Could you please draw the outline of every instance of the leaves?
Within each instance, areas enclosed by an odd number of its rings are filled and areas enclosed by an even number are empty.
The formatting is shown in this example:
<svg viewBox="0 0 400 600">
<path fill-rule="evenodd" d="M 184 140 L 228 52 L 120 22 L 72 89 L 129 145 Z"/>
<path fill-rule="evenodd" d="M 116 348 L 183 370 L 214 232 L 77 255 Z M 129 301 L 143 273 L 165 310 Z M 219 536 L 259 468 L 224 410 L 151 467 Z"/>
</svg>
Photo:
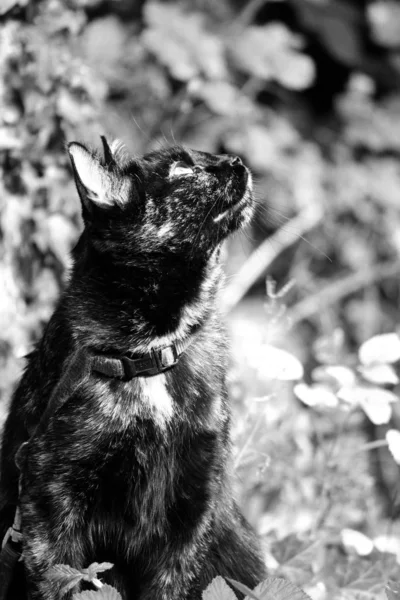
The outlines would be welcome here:
<svg viewBox="0 0 400 600">
<path fill-rule="evenodd" d="M 271 545 L 270 550 L 271 554 L 279 564 L 278 572 L 295 583 L 302 584 L 310 579 L 316 568 L 319 560 L 319 551 L 323 548 L 322 540 L 315 540 L 311 539 L 306 535 L 303 539 L 300 535 L 294 534 L 290 534 L 276 541 Z"/>
<path fill-rule="evenodd" d="M 333 385 L 337 390 L 343 387 L 353 387 L 356 383 L 356 376 L 353 370 L 345 366 L 339 365 L 324 365 L 314 369 L 312 372 L 312 377 L 314 381 Z"/>
<path fill-rule="evenodd" d="M 384 385 L 385 384 L 391 385 L 395 385 L 399 383 L 399 379 L 394 369 L 391 365 L 385 364 L 372 364 L 367 366 L 361 366 L 359 370 L 363 377 L 368 381 L 372 383 Z"/>
<path fill-rule="evenodd" d="M 237 598 L 232 590 L 221 576 L 216 576 L 213 580 L 202 593 L 202 600 L 237 600 Z"/>
<path fill-rule="evenodd" d="M 367 9 L 367 14 L 371 29 L 371 33 L 373 38 L 376 43 L 385 47 L 389 47 L 397 48 L 399 44 L 400 34 L 400 5 L 394 0 L 376 0 L 369 3 Z"/>
<path fill-rule="evenodd" d="M 219 81 L 193 80 L 189 86 L 188 91 L 193 98 L 202 99 L 212 112 L 218 115 L 229 116 L 239 114 L 249 114 L 252 109 L 252 106 L 248 99 L 240 93 L 236 87 L 229 82 L 225 81 Z"/>
<path fill-rule="evenodd" d="M 188 81 L 197 77 L 204 76 L 209 79 L 226 79 L 227 72 L 221 40 L 205 29 L 203 14 L 193 12 L 184 12 L 178 4 L 164 4 L 157 2 L 146 2 L 144 14 L 147 27 L 142 35 L 143 44 L 156 55 L 158 60 L 169 69 L 172 76 L 181 81 Z"/>
<path fill-rule="evenodd" d="M 269 577 L 256 586 L 255 590 L 252 590 L 242 583 L 230 578 L 227 579 L 238 591 L 246 595 L 245 600 L 311 600 L 309 596 L 303 591 L 288 581 L 281 578 Z M 225 582 L 222 577 L 216 577 L 203 593 L 202 600 L 235 600 L 236 596 Z"/>
<path fill-rule="evenodd" d="M 394 535 L 381 535 L 374 538 L 374 545 L 377 550 L 382 553 L 386 553 L 393 554 L 396 556 L 397 563 L 400 563 L 400 538 Z"/>
<path fill-rule="evenodd" d="M 255 349 L 254 355 L 252 358 L 252 365 L 256 367 L 265 376 L 271 379 L 275 379 L 283 381 L 291 381 L 300 379 L 303 375 L 303 366 L 297 358 L 287 351 L 280 349 L 268 344 L 264 344 L 259 348 Z"/>
<path fill-rule="evenodd" d="M 246 595 L 245 600 L 310 600 L 310 597 L 303 591 L 285 579 L 279 578 L 269 577 L 259 584 L 252 590 L 242 583 L 230 578 L 226 578 L 236 589 Z M 222 577 L 218 576 L 211 582 L 202 595 L 203 600 L 235 600 L 236 596 Z"/>
<path fill-rule="evenodd" d="M 226 578 L 236 589 L 244 594 L 247 594 L 247 597 L 252 600 L 261 600 L 258 595 L 242 583 L 230 578 Z"/>
<path fill-rule="evenodd" d="M 368 556 L 372 552 L 374 548 L 374 544 L 372 540 L 360 532 L 350 529 L 346 528 L 341 531 L 341 536 L 342 542 L 346 549 L 353 549 L 360 556 Z"/>
<path fill-rule="evenodd" d="M 73 595 L 73 600 L 122 600 L 122 597 L 117 590 L 113 587 L 108 585 L 104 585 L 100 590 L 92 591 L 86 591 L 78 593 Z"/>
<path fill-rule="evenodd" d="M 371 421 L 373 423 L 377 425 L 388 423 L 392 414 L 391 404 L 398 401 L 397 396 L 386 390 L 376 387 L 369 387 L 360 385 L 353 388 L 343 388 L 338 393 L 338 397 L 342 400 L 350 404 L 356 404 L 360 406 Z"/>
<path fill-rule="evenodd" d="M 9 11 L 15 7 L 20 7 L 25 6 L 28 4 L 29 0 L 2 0 L 2 3 L 0 7 L 0 15 L 6 14 Z"/>
<path fill-rule="evenodd" d="M 348 597 L 356 599 L 358 594 L 365 600 L 375 600 L 378 595 L 382 590 L 383 586 L 384 572 L 383 565 L 378 561 L 367 566 L 361 559 L 356 559 L 348 562 L 341 571 L 338 581 L 340 590 Z"/>
<path fill-rule="evenodd" d="M 303 2 L 299 2 L 299 15 L 307 29 L 311 29 L 322 45 L 326 48 L 327 52 L 337 60 L 349 66 L 355 66 L 359 65 L 363 58 L 363 51 L 360 27 L 362 23 L 363 16 L 360 10 L 354 4 L 340 0 L 331 3 L 321 2 L 308 2 L 307 0 Z"/>
<path fill-rule="evenodd" d="M 314 65 L 310 57 L 299 52 L 300 42 L 283 24 L 273 23 L 262 27 L 258 26 L 248 27 L 232 45 L 231 52 L 236 62 L 240 68 L 254 76 L 267 80 L 274 79 L 289 89 L 298 90 L 304 89 L 310 86 L 315 76 L 315 70 Z"/>
<path fill-rule="evenodd" d="M 388 447 L 396 463 L 400 465 L 400 431 L 393 429 L 389 429 L 386 433 L 386 438 L 388 445 Z"/>
<path fill-rule="evenodd" d="M 61 263 L 66 267 L 69 263 L 69 255 L 72 248 L 77 239 L 77 233 L 76 228 L 68 218 L 61 214 L 52 214 L 44 221 L 39 221 L 37 225 L 37 231 L 35 236 L 35 240 L 37 244 L 42 251 L 51 250 Z"/>
<path fill-rule="evenodd" d="M 254 595 L 261 600 L 311 600 L 309 596 L 303 591 L 285 579 L 279 578 L 269 577 L 254 588 Z M 247 597 L 245 600 L 249 600 Z"/>
<path fill-rule="evenodd" d="M 366 341 L 360 346 L 359 353 L 359 359 L 362 365 L 368 366 L 376 363 L 380 364 L 389 363 L 394 363 L 400 360 L 400 337 L 395 333 L 389 333 L 375 336 Z"/>
<path fill-rule="evenodd" d="M 83 573 L 79 570 L 69 566 L 69 565 L 60 564 L 52 567 L 47 573 L 47 578 L 51 581 L 60 585 L 60 593 L 65 594 L 79 583 L 83 578 Z"/>
<path fill-rule="evenodd" d="M 101 584 L 97 578 L 97 574 L 113 568 L 113 564 L 105 562 L 103 563 L 95 563 L 97 562 L 91 564 L 88 568 L 81 569 L 77 569 L 67 565 L 61 564 L 53 566 L 47 573 L 48 580 L 49 579 L 60 586 L 60 593 L 64 594 L 73 588 L 81 581 L 87 581 L 97 585 Z M 117 600 L 118 596 L 114 598 Z M 110 600 L 114 600 L 111 597 Z"/>
<path fill-rule="evenodd" d="M 338 406 L 338 400 L 335 394 L 325 386 L 321 385 L 316 385 L 310 386 L 303 383 L 299 383 L 294 388 L 294 393 L 300 401 L 308 406 L 318 408 L 332 408 Z"/>
<path fill-rule="evenodd" d="M 342 63 L 349 66 L 356 66 L 362 62 L 363 52 L 361 38 L 358 29 L 350 22 L 335 15 L 327 15 L 321 20 L 320 27 L 320 34 L 323 39 L 325 44 L 330 52 Z"/>
</svg>

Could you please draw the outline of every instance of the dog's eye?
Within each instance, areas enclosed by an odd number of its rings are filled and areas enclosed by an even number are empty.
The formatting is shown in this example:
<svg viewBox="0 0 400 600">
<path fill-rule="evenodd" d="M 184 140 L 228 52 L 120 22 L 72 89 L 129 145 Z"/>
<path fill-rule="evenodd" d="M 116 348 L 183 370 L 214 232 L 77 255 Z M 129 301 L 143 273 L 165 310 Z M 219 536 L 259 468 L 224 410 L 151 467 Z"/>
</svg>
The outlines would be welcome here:
<svg viewBox="0 0 400 600">
<path fill-rule="evenodd" d="M 172 177 L 182 177 L 186 176 L 191 175 L 194 173 L 194 168 L 189 166 L 186 164 L 180 161 L 174 163 L 173 164 L 170 169 L 169 176 Z"/>
</svg>

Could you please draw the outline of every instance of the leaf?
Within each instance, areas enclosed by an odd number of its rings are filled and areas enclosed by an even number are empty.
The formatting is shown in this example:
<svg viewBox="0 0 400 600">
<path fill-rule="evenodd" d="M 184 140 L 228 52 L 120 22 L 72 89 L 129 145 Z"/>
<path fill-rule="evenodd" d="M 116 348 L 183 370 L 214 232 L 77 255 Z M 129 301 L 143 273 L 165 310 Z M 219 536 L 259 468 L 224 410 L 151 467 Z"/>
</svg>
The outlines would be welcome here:
<svg viewBox="0 0 400 600">
<path fill-rule="evenodd" d="M 365 396 L 360 401 L 360 405 L 373 424 L 378 425 L 389 423 L 392 414 L 391 403 L 397 401 L 397 397 L 385 390 L 375 388 L 375 389 L 367 391 Z"/>
<path fill-rule="evenodd" d="M 56 564 L 48 570 L 48 577 L 55 581 L 59 581 L 65 578 L 69 578 L 75 576 L 82 576 L 82 572 L 79 570 L 68 565 L 62 564 Z"/>
<path fill-rule="evenodd" d="M 122 600 L 121 594 L 113 587 L 109 585 L 105 584 L 100 590 L 92 591 L 86 591 L 74 594 L 72 600 Z"/>
<path fill-rule="evenodd" d="M 232 590 L 221 576 L 216 576 L 213 580 L 202 593 L 202 600 L 237 600 L 236 596 Z"/>
<path fill-rule="evenodd" d="M 56 565 L 49 570 L 47 576 L 48 578 L 61 586 L 61 593 L 64 594 L 73 588 L 82 580 L 91 582 L 97 584 L 97 574 L 105 571 L 113 567 L 113 563 L 100 563 L 94 562 L 89 567 L 81 570 L 72 567 L 68 565 Z"/>
<path fill-rule="evenodd" d="M 13 8 L 17 6 L 19 7 L 28 5 L 29 0 L 2 0 L 0 8 L 0 15 L 3 15 Z"/>
<path fill-rule="evenodd" d="M 282 578 L 278 578 L 270 577 L 262 582 L 254 589 L 253 593 L 261 600 L 311 600 L 309 596 L 302 590 L 288 581 Z M 244 600 L 250 600 L 247 596 Z"/>
<path fill-rule="evenodd" d="M 396 463 L 400 465 L 400 431 L 393 429 L 389 429 L 386 433 L 386 438 L 388 445 L 388 447 Z"/>
<path fill-rule="evenodd" d="M 235 61 L 242 70 L 256 77 L 266 80 L 274 79 L 289 89 L 301 90 L 310 86 L 315 76 L 315 67 L 312 59 L 308 56 L 299 52 L 299 39 L 283 23 L 270 23 L 263 26 L 251 26 L 246 28 L 239 37 L 234 39 L 234 43 L 231 47 L 231 53 Z"/>
<path fill-rule="evenodd" d="M 305 586 L 303 591 L 310 596 L 312 600 L 327 600 L 328 596 L 327 595 L 327 586 L 322 581 L 318 581 L 310 585 L 310 584 Z"/>
<path fill-rule="evenodd" d="M 362 366 L 359 370 L 363 377 L 370 382 L 383 385 L 385 384 L 396 385 L 399 383 L 399 379 L 395 371 L 391 365 L 387 364 L 373 364 L 366 366 Z"/>
<path fill-rule="evenodd" d="M 239 113 L 250 113 L 252 106 L 251 102 L 243 95 L 241 95 L 237 88 L 227 81 L 202 81 L 196 80 L 195 85 L 189 84 L 188 91 L 194 96 L 202 99 L 205 103 L 215 114 L 225 116 L 235 115 Z"/>
<path fill-rule="evenodd" d="M 358 386 L 353 388 L 343 388 L 337 393 L 338 398 L 352 405 L 359 405 L 364 411 L 370 420 L 377 425 L 388 423 L 392 414 L 391 404 L 398 401 L 397 395 L 377 387 Z"/>
<path fill-rule="evenodd" d="M 69 566 L 70 565 L 58 564 L 60 565 L 55 565 L 49 569 L 46 575 L 49 580 L 59 585 L 61 594 L 65 594 L 74 587 L 84 578 L 84 574 L 79 570 Z"/>
<path fill-rule="evenodd" d="M 89 22 L 84 31 L 83 38 L 84 52 L 91 64 L 95 66 L 96 70 L 107 73 L 113 69 L 115 74 L 120 58 L 126 50 L 125 45 L 127 34 L 126 26 L 114 15 L 107 16 L 98 18 Z M 102 43 L 107 38 L 107 44 Z"/>
<path fill-rule="evenodd" d="M 400 360 L 400 337 L 395 333 L 391 333 L 374 336 L 362 344 L 359 350 L 359 359 L 362 364 L 367 366 L 376 363 L 393 363 Z"/>
<path fill-rule="evenodd" d="M 106 571 L 111 569 L 114 565 L 112 563 L 106 562 L 101 563 L 93 562 L 88 568 L 83 570 L 89 574 L 87 575 L 91 578 L 95 578 L 98 574 Z"/>
<path fill-rule="evenodd" d="M 400 537 L 392 535 L 381 535 L 376 537 L 373 541 L 376 548 L 379 552 L 383 553 L 387 553 L 394 554 L 398 562 L 400 562 Z"/>
<path fill-rule="evenodd" d="M 337 583 L 344 594 L 343 597 L 356 599 L 360 597 L 364 600 L 375 600 L 381 591 L 382 593 L 385 577 L 385 573 L 387 560 L 378 560 L 372 563 L 365 558 L 354 557 L 354 559 L 347 562 L 341 571 Z"/>
<path fill-rule="evenodd" d="M 400 7 L 397 0 L 377 0 L 367 4 L 367 15 L 370 26 L 372 36 L 375 42 L 381 46 L 397 48 L 399 43 L 400 35 Z"/>
<path fill-rule="evenodd" d="M 0 150 L 13 150 L 21 148 L 23 142 L 18 138 L 16 134 L 14 134 L 5 127 L 0 127 Z"/>
<path fill-rule="evenodd" d="M 287 351 L 280 349 L 268 344 L 264 344 L 258 349 L 256 361 L 258 369 L 262 374 L 270 379 L 275 379 L 283 381 L 290 381 L 299 379 L 303 376 L 304 370 L 302 365 L 296 357 Z"/>
<path fill-rule="evenodd" d="M 385 587 L 385 592 L 388 599 L 389 600 L 400 600 L 400 584 L 399 582 L 389 581 Z"/>
<path fill-rule="evenodd" d="M 294 393 L 299 400 L 308 406 L 319 408 L 330 408 L 338 406 L 338 400 L 335 394 L 330 389 L 325 386 L 316 384 L 310 386 L 304 383 L 300 383 L 294 386 Z"/>
<path fill-rule="evenodd" d="M 230 578 L 226 579 L 239 591 L 243 593 L 249 595 L 246 597 L 252 600 L 261 600 L 261 598 L 245 585 L 240 582 L 237 581 Z"/>
<path fill-rule="evenodd" d="M 36 298 L 36 300 L 42 308 L 49 306 L 52 310 L 57 299 L 58 299 L 60 292 L 54 269 L 44 268 L 38 274 L 32 287 L 32 293 Z M 50 314 L 46 315 L 49 319 Z"/>
<path fill-rule="evenodd" d="M 353 370 L 343 365 L 323 365 L 315 368 L 312 372 L 312 377 L 314 381 L 333 384 L 338 389 L 342 387 L 352 387 L 356 382 L 356 376 Z"/>
<path fill-rule="evenodd" d="M 315 541 L 308 538 L 302 540 L 297 534 L 291 534 L 275 542 L 271 545 L 270 554 L 274 557 L 281 567 L 288 567 L 292 570 L 304 572 L 312 573 L 316 561 L 319 557 L 322 544 L 322 539 Z"/>
<path fill-rule="evenodd" d="M 341 537 L 343 545 L 348 549 L 352 549 L 360 556 L 368 556 L 373 551 L 374 545 L 373 541 L 362 533 L 352 529 L 345 528 L 341 532 Z"/>
<path fill-rule="evenodd" d="M 336 59 L 344 64 L 352 67 L 361 64 L 363 59 L 363 47 L 359 28 L 353 25 L 353 23 L 342 18 L 338 15 L 330 14 L 326 14 L 320 22 L 320 28 L 319 32 L 321 40 L 328 50 Z"/>
<path fill-rule="evenodd" d="M 209 79 L 226 79 L 227 71 L 222 40 L 205 29 L 204 22 L 204 17 L 201 13 L 185 11 L 178 5 L 172 3 L 168 5 L 160 2 L 147 2 L 144 7 L 144 16 L 147 26 L 142 35 L 143 44 L 156 56 L 160 63 L 166 66 L 174 78 L 183 81 L 189 81 L 195 77 L 204 76 Z"/>
<path fill-rule="evenodd" d="M 41 220 L 41 212 L 37 211 L 37 230 L 35 234 L 35 241 L 40 249 L 43 251 L 50 249 L 64 266 L 68 266 L 69 262 L 69 255 L 72 248 L 77 239 L 77 232 L 75 227 L 69 219 L 60 213 L 55 213 L 47 217 L 45 221 Z"/>
<path fill-rule="evenodd" d="M 371 398 L 363 400 L 360 404 L 366 414 L 372 423 L 376 425 L 386 424 L 390 421 L 392 414 L 392 410 L 390 404 L 385 404 L 375 400 Z"/>
<path fill-rule="evenodd" d="M 281 68 L 276 74 L 277 81 L 287 88 L 293 90 L 302 90 L 311 86 L 315 78 L 315 67 L 314 63 L 310 57 L 299 53 L 292 53 L 282 58 Z"/>
<path fill-rule="evenodd" d="M 250 164 L 253 168 L 259 171 L 264 171 L 272 167 L 280 157 L 279 150 L 275 139 L 271 134 L 271 129 L 258 124 L 256 126 L 249 124 L 245 131 L 232 144 L 231 150 L 243 155 L 247 157 Z"/>
</svg>

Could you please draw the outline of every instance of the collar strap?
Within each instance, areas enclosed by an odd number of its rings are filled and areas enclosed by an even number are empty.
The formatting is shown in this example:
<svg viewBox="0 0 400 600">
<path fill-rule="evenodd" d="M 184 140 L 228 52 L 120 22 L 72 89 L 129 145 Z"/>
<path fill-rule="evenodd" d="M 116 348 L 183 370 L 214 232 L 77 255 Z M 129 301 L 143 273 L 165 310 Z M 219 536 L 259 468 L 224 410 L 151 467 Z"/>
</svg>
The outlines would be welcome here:
<svg viewBox="0 0 400 600">
<path fill-rule="evenodd" d="M 153 349 L 147 353 L 114 356 L 112 355 L 92 355 L 92 370 L 107 376 L 125 381 L 141 376 L 147 377 L 156 375 L 165 372 L 176 365 L 180 357 L 190 343 L 190 338 L 186 341 L 181 343 L 177 342 L 159 348 Z"/>
</svg>

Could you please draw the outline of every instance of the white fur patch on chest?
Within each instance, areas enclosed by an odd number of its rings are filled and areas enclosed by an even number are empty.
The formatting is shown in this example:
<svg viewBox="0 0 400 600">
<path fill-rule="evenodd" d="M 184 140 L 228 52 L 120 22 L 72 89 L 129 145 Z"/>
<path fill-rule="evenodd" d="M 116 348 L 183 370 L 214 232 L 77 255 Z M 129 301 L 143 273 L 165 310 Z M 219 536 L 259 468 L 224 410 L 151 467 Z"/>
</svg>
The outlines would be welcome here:
<svg viewBox="0 0 400 600">
<path fill-rule="evenodd" d="M 166 387 L 166 378 L 164 374 L 160 374 L 151 377 L 139 379 L 142 395 L 141 401 L 150 409 L 157 424 L 161 427 L 165 427 L 172 418 L 173 414 L 173 400 Z"/>
<path fill-rule="evenodd" d="M 136 379 L 135 391 L 132 391 L 132 382 L 125 382 L 125 389 L 120 393 L 122 394 L 113 401 L 109 401 L 112 396 L 107 382 L 97 382 L 96 389 L 96 394 L 102 414 L 116 422 L 124 429 L 130 428 L 134 419 L 137 417 L 152 419 L 160 428 L 164 429 L 173 417 L 174 409 L 172 397 L 168 391 L 166 385 L 166 378 L 164 374 L 161 374 L 149 377 L 140 377 Z M 98 428 L 99 424 L 98 420 L 94 415 L 94 422 Z M 104 421 L 104 426 L 109 427 L 108 421 Z"/>
</svg>

